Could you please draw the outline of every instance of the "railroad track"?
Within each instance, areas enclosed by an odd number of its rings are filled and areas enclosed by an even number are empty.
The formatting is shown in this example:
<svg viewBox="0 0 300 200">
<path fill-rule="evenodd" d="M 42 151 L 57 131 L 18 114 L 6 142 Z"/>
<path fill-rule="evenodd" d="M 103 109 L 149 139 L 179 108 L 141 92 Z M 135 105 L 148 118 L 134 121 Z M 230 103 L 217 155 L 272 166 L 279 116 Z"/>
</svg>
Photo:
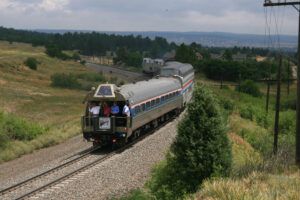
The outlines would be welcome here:
<svg viewBox="0 0 300 200">
<path fill-rule="evenodd" d="M 94 166 L 95 166 L 121 152 L 140 141 L 147 137 L 149 135 L 156 131 L 175 118 L 170 118 L 170 119 L 161 124 L 157 127 L 155 129 L 149 130 L 141 136 L 133 141 L 124 146 L 109 153 L 103 157 L 97 159 L 73 171 L 54 180 L 20 196 L 13 198 L 18 200 L 21 199 L 27 199 L 33 197 L 38 194 L 48 189 L 50 189 L 61 183 L 70 179 L 78 174 L 79 174 L 86 171 Z M 99 148 L 95 148 L 79 157 L 65 163 L 49 170 L 38 175 L 21 182 L 12 186 L 7 188 L 0 191 L 0 198 L 7 194 L 17 190 L 17 189 L 25 186 L 38 179 L 41 179 L 56 171 L 61 170 L 61 169 L 71 165 L 85 158 L 90 156 L 92 152 L 94 152 L 100 148 L 99 146 Z"/>
<path fill-rule="evenodd" d="M 1 200 L 1 196 L 5 195 L 14 191 L 39 179 L 40 179 L 60 170 L 69 166 L 91 156 L 91 154 L 99 149 L 99 147 L 95 148 L 93 148 L 85 153 L 76 158 L 71 160 L 67 162 L 50 169 L 42 173 L 32 177 L 23 181 L 6 188 L 1 190 L 0 193 L 0 198 Z"/>
</svg>

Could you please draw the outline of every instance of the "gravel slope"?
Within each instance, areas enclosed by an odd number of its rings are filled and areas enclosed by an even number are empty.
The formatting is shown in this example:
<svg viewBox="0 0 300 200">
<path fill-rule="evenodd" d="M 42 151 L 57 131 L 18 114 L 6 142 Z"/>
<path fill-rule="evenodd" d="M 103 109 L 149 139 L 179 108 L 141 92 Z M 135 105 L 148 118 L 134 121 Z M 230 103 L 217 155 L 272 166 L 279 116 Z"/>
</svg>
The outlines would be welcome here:
<svg viewBox="0 0 300 200">
<path fill-rule="evenodd" d="M 162 161 L 164 158 L 164 153 L 173 141 L 176 135 L 176 126 L 179 120 L 183 117 L 183 112 L 180 116 L 143 140 L 139 142 L 130 148 L 119 154 L 92 168 L 85 172 L 80 174 L 68 181 L 65 181 L 54 188 L 47 190 L 41 194 L 37 195 L 36 198 L 41 199 L 106 199 L 107 197 L 118 196 L 122 195 L 137 187 L 142 187 L 145 182 L 148 178 L 152 167 L 155 163 Z"/>
</svg>

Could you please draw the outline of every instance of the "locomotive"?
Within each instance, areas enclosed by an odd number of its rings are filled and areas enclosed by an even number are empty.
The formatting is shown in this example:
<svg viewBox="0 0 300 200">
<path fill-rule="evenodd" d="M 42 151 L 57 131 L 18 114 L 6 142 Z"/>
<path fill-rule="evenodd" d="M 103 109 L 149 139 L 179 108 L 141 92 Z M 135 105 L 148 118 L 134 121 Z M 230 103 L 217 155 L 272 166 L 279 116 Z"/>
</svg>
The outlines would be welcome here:
<svg viewBox="0 0 300 200">
<path fill-rule="evenodd" d="M 116 145 L 120 146 L 125 144 L 128 140 L 138 138 L 142 131 L 148 129 L 157 127 L 162 122 L 168 120 L 171 116 L 179 113 L 191 99 L 194 82 L 194 71 L 192 65 L 173 61 L 167 63 L 161 70 L 160 74 L 151 79 L 134 83 L 128 84 L 118 87 L 114 84 L 100 84 L 97 88 L 92 90 L 86 97 L 84 102 L 87 102 L 85 115 L 81 117 L 82 132 L 85 139 L 94 143 L 92 144 L 101 146 L 110 145 Z M 100 104 L 104 102 L 109 105 L 116 103 L 121 111 L 126 103 L 130 110 L 130 116 L 122 115 L 122 112 L 116 115 L 102 115 L 100 107 L 100 112 L 99 116 L 89 116 L 89 110 L 92 103 Z"/>
</svg>

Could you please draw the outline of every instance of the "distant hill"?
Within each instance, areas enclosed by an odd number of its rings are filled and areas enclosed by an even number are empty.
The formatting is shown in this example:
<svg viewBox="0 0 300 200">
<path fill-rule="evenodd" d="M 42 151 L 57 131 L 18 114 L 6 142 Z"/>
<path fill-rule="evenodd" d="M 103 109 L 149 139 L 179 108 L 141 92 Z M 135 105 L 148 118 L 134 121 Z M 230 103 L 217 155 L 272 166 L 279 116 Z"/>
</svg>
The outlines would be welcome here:
<svg viewBox="0 0 300 200">
<path fill-rule="evenodd" d="M 139 35 L 153 39 L 157 36 L 166 38 L 170 42 L 174 42 L 178 44 L 183 43 L 189 44 L 193 42 L 199 43 L 205 46 L 214 47 L 230 47 L 237 46 L 241 47 L 245 46 L 254 47 L 270 47 L 270 48 L 278 46 L 278 37 L 275 35 L 267 36 L 269 35 L 245 34 L 240 34 L 220 32 L 158 32 L 154 31 L 140 32 L 131 32 L 109 31 L 95 31 L 97 32 L 110 34 L 123 35 L 129 35 L 131 34 L 135 36 Z M 287 48 L 291 50 L 297 50 L 297 36 L 289 35 L 280 35 L 280 46 L 283 48 Z M 50 30 L 40 29 L 35 31 L 47 33 L 60 33 L 62 34 L 68 32 L 93 32 L 88 30 Z"/>
</svg>

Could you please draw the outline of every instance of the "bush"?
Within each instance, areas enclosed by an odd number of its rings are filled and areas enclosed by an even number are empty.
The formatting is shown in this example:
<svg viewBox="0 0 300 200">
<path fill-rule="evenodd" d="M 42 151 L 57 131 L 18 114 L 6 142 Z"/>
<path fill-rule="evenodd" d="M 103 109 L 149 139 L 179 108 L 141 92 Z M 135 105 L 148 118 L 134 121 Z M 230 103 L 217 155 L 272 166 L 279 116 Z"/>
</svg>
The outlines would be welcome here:
<svg viewBox="0 0 300 200">
<path fill-rule="evenodd" d="M 180 199 L 189 193 L 196 191 L 204 180 L 211 177 L 227 176 L 231 173 L 232 157 L 231 148 L 224 124 L 216 98 L 213 94 L 202 87 L 196 87 L 194 93 L 193 92 L 194 103 L 189 103 L 187 114 L 178 126 L 178 134 L 174 142 L 171 147 L 170 152 L 167 156 L 166 161 L 155 167 L 152 173 L 152 178 L 147 184 L 153 194 L 159 199 Z"/>
<path fill-rule="evenodd" d="M 287 134 L 292 133 L 290 134 L 295 135 L 296 125 L 296 113 L 293 111 L 289 110 L 280 113 L 279 122 L 279 129 L 280 133 Z"/>
<path fill-rule="evenodd" d="M 90 73 L 83 73 L 81 74 L 77 74 L 76 76 L 77 78 L 92 82 L 106 82 L 106 80 L 104 76 L 100 73 L 97 74 L 93 73 L 94 74 Z"/>
<path fill-rule="evenodd" d="M 63 60 L 71 59 L 73 57 L 71 57 L 64 53 L 62 51 L 58 46 L 54 44 L 49 44 L 51 45 L 47 45 L 46 48 L 46 54 L 51 57 L 56 57 Z"/>
<path fill-rule="evenodd" d="M 74 52 L 72 56 L 72 59 L 76 60 L 80 60 L 81 62 L 81 58 L 80 55 L 76 52 Z"/>
<path fill-rule="evenodd" d="M 290 109 L 295 110 L 296 110 L 296 101 L 297 103 L 296 91 L 293 91 L 293 94 L 290 94 L 289 97 L 285 98 L 282 98 L 280 102 L 280 110 L 282 111 Z"/>
<path fill-rule="evenodd" d="M 253 121 L 254 117 L 254 111 L 253 107 L 249 105 L 244 105 L 246 106 L 240 106 L 239 109 L 239 113 L 242 118 L 248 119 Z"/>
<path fill-rule="evenodd" d="M 122 80 L 121 80 L 118 85 L 122 86 L 123 85 L 126 83 Z"/>
<path fill-rule="evenodd" d="M 56 87 L 68 88 L 70 89 L 81 88 L 81 84 L 79 83 L 78 82 L 76 76 L 71 73 L 69 75 L 64 73 L 56 73 L 52 75 L 51 76 L 51 82 L 52 80 L 51 86 Z"/>
<path fill-rule="evenodd" d="M 31 69 L 36 70 L 37 70 L 37 66 L 39 62 L 34 58 L 32 57 L 28 57 L 26 61 L 23 63 Z"/>
<path fill-rule="evenodd" d="M 46 130 L 45 128 L 35 123 L 30 122 L 26 119 L 22 118 L 19 118 L 13 115 L 8 115 L 6 114 L 2 111 L 0 111 L 0 148 L 4 148 L 9 140 L 31 140 L 35 138 L 39 135 L 43 134 L 47 131 Z"/>
<path fill-rule="evenodd" d="M 241 85 L 240 88 L 240 90 L 241 92 L 249 94 L 255 97 L 261 97 L 262 95 L 262 94 L 259 89 L 257 85 L 253 82 L 255 81 L 249 80 L 244 81 Z M 237 85 L 236 90 L 238 90 L 238 86 Z"/>
<path fill-rule="evenodd" d="M 81 60 L 80 63 L 80 64 L 85 65 L 86 63 L 86 61 L 85 60 Z"/>
</svg>

